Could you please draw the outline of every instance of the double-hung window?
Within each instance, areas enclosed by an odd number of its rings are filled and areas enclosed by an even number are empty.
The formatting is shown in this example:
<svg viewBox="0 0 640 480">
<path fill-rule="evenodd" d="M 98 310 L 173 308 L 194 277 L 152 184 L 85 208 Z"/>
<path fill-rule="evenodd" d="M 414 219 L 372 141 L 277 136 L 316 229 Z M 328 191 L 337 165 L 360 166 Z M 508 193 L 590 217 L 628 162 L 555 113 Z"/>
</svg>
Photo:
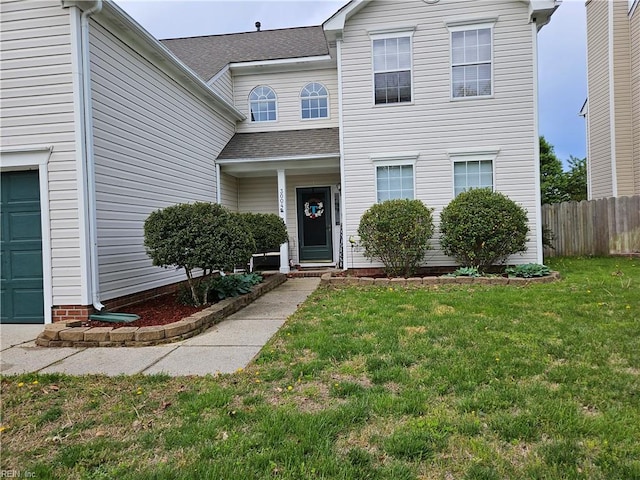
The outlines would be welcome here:
<svg viewBox="0 0 640 480">
<path fill-rule="evenodd" d="M 302 119 L 311 119 L 328 118 L 328 91 L 321 83 L 313 82 L 306 85 L 301 92 L 301 115 Z"/>
<path fill-rule="evenodd" d="M 249 98 L 250 103 L 251 121 L 255 122 L 276 121 L 277 117 L 276 96 L 274 91 L 270 87 L 262 85 L 255 88 L 251 91 Z"/>
<path fill-rule="evenodd" d="M 372 35 L 374 90 L 374 104 L 392 104 L 412 101 L 412 33 L 399 33 L 397 34 Z"/>
<path fill-rule="evenodd" d="M 448 153 L 453 165 L 453 189 L 454 196 L 471 189 L 482 188 L 487 188 L 494 189 L 494 167 L 496 159 L 500 149 L 496 147 L 492 147 L 488 149 L 462 150 L 458 149 L 450 150 Z"/>
<path fill-rule="evenodd" d="M 377 202 L 382 202 L 386 200 L 401 199 L 415 199 L 415 166 L 419 153 L 417 152 L 400 152 L 393 154 L 377 154 L 370 156 L 375 169 L 376 191 L 376 196 Z"/>
<path fill-rule="evenodd" d="M 493 24 L 488 24 L 450 27 L 451 43 L 451 74 L 452 98 L 487 97 L 493 95 L 493 44 L 492 40 L 493 34 Z"/>
</svg>

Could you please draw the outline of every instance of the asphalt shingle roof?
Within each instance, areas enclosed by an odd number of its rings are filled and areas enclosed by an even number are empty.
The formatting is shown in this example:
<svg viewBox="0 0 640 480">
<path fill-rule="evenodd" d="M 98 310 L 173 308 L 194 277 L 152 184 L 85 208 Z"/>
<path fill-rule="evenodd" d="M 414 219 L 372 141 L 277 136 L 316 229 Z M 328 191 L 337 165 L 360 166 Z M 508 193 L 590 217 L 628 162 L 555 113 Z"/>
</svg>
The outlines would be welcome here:
<svg viewBox="0 0 640 480">
<path fill-rule="evenodd" d="M 166 47 L 205 81 L 209 80 L 225 66 L 229 63 L 265 60 L 271 60 L 326 55 L 330 52 L 321 26 L 305 27 L 259 31 L 231 34 L 181 38 L 160 40 L 162 44 Z"/>
<path fill-rule="evenodd" d="M 339 128 L 323 128 L 321 129 L 312 129 L 247 133 L 236 133 L 221 152 L 217 159 L 257 159 L 317 155 L 339 155 Z"/>
</svg>

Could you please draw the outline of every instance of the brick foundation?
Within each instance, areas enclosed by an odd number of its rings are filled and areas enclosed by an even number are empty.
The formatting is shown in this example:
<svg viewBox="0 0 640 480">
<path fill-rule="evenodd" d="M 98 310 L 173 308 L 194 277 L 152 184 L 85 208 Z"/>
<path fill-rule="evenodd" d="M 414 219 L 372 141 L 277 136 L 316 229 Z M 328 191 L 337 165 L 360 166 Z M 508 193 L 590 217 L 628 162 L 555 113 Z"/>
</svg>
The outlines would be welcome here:
<svg viewBox="0 0 640 480">
<path fill-rule="evenodd" d="M 91 306 L 71 305 L 52 306 L 52 323 L 74 321 L 86 321 L 90 315 L 94 312 L 94 308 Z"/>
</svg>

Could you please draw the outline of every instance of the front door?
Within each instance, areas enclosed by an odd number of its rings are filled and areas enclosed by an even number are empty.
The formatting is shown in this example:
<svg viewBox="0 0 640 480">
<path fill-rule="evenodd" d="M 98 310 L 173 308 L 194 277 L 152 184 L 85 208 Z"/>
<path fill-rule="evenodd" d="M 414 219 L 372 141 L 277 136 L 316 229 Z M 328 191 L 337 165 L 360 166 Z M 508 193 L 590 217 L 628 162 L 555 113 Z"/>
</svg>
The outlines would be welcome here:
<svg viewBox="0 0 640 480">
<path fill-rule="evenodd" d="M 0 238 L 1 278 L 0 283 L 1 323 L 44 323 L 43 267 L 42 262 L 42 246 L 39 177 L 38 171 L 21 171 L 17 172 L 5 172 L 0 175 L 1 183 L 0 207 L 1 227 Z"/>
<path fill-rule="evenodd" d="M 333 261 L 331 208 L 331 187 L 315 187 L 313 188 L 297 188 L 297 203 L 299 254 L 300 262 L 328 262 Z"/>
</svg>

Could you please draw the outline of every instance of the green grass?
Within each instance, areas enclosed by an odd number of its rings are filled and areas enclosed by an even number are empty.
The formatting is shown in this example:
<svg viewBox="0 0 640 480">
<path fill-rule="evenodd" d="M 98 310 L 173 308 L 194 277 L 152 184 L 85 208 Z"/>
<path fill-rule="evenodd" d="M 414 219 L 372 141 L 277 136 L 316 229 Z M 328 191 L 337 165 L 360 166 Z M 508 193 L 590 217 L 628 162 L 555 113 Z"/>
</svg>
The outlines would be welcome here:
<svg viewBox="0 0 640 480">
<path fill-rule="evenodd" d="M 334 479 L 489 479 L 518 478 L 545 479 L 640 479 L 640 258 L 556 259 L 549 265 L 563 274 L 560 283 L 519 286 L 443 285 L 426 289 L 365 288 L 319 289 L 285 325 L 247 370 L 219 377 L 70 377 L 59 375 L 27 375 L 2 379 L 2 469 L 32 471 L 37 478 L 234 479 Z"/>
</svg>

